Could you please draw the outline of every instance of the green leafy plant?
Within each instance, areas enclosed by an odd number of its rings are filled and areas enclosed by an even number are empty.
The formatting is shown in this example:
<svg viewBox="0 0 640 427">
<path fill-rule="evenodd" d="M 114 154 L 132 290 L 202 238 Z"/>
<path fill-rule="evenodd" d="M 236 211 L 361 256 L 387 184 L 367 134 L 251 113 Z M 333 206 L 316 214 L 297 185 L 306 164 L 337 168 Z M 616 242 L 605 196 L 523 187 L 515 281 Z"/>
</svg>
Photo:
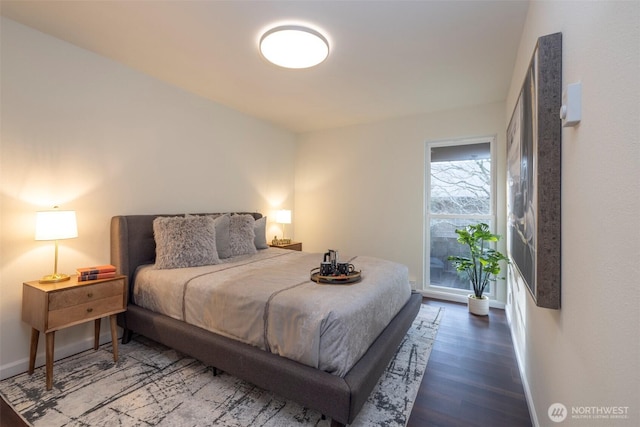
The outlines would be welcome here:
<svg viewBox="0 0 640 427">
<path fill-rule="evenodd" d="M 492 243 L 499 241 L 500 235 L 492 234 L 488 225 L 483 223 L 469 225 L 462 229 L 456 229 L 455 231 L 458 235 L 457 241 L 462 244 L 467 246 L 470 251 L 470 257 L 458 256 L 449 256 L 448 260 L 452 261 L 457 271 L 466 274 L 473 286 L 475 298 L 482 298 L 485 289 L 490 281 L 495 281 L 501 270 L 500 261 L 504 261 L 509 263 L 509 259 L 504 255 L 491 247 Z"/>
</svg>

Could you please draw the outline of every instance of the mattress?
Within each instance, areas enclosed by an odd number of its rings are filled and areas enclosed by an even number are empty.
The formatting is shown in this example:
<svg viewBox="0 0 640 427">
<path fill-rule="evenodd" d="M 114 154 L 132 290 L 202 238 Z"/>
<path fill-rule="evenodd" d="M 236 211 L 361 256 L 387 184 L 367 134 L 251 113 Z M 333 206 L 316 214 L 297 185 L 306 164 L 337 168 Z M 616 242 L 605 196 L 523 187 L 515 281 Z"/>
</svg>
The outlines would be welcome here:
<svg viewBox="0 0 640 427">
<path fill-rule="evenodd" d="M 221 264 L 197 267 L 161 270 L 152 265 L 140 266 L 135 278 L 133 294 L 134 304 L 299 362 L 335 375 L 344 376 L 359 359 L 407 301 L 411 293 L 406 266 L 391 261 L 362 256 L 348 258 L 362 274 L 362 281 L 347 285 L 332 285 L 318 284 L 310 280 L 310 270 L 321 263 L 322 255 L 269 247 L 254 254 L 230 258 Z"/>
</svg>

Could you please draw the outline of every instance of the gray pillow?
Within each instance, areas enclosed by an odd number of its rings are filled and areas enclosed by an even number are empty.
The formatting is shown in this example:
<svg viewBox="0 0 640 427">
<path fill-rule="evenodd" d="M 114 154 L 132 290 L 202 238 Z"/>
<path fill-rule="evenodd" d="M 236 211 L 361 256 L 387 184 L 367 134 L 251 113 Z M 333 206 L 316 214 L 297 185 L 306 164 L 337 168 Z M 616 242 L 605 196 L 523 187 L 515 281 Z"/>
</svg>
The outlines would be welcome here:
<svg viewBox="0 0 640 427">
<path fill-rule="evenodd" d="M 242 215 L 232 215 L 230 218 L 230 247 L 232 256 L 258 253 L 255 244 L 255 229 L 254 231 L 255 220 L 252 215 L 246 214 Z"/>
<path fill-rule="evenodd" d="M 216 241 L 216 245 L 219 258 L 223 259 L 228 258 L 233 255 L 232 254 L 230 246 L 230 218 L 227 214 L 215 217 Z"/>
<path fill-rule="evenodd" d="M 181 268 L 215 264 L 220 262 L 216 247 L 216 230 L 213 218 L 205 216 L 190 216 L 188 217 L 158 217 L 154 219 L 153 224 L 154 237 L 156 244 L 156 268 L 161 269 Z"/>
<path fill-rule="evenodd" d="M 254 229 L 255 233 L 255 247 L 258 249 L 265 249 L 269 247 L 267 243 L 266 236 L 266 221 L 267 217 L 265 216 L 255 221 Z"/>
</svg>

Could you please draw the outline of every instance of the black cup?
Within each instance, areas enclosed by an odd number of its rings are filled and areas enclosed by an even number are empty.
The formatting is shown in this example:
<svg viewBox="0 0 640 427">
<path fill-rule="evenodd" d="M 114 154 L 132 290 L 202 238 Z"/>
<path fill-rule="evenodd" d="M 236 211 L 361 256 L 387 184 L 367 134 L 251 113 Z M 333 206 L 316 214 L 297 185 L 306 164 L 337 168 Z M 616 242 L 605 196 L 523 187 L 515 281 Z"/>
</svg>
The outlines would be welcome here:
<svg viewBox="0 0 640 427">
<path fill-rule="evenodd" d="M 338 263 L 337 266 L 337 270 L 338 274 L 343 275 L 348 275 L 354 272 L 355 268 L 353 264 L 347 263 Z"/>
<path fill-rule="evenodd" d="M 320 273 L 319 271 L 320 276 L 329 276 L 333 274 L 334 270 L 331 262 L 321 262 L 320 269 Z"/>
</svg>

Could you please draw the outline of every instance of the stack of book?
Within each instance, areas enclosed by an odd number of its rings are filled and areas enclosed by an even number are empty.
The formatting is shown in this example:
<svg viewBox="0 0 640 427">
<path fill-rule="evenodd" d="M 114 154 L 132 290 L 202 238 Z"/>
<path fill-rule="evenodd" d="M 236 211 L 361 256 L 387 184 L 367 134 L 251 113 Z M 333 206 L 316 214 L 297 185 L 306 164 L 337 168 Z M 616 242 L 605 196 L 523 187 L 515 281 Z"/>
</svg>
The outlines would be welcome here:
<svg viewBox="0 0 640 427">
<path fill-rule="evenodd" d="M 112 265 L 102 265 L 98 266 L 77 268 L 78 281 L 85 281 L 103 279 L 111 278 L 115 277 L 116 273 L 116 267 Z"/>
</svg>

